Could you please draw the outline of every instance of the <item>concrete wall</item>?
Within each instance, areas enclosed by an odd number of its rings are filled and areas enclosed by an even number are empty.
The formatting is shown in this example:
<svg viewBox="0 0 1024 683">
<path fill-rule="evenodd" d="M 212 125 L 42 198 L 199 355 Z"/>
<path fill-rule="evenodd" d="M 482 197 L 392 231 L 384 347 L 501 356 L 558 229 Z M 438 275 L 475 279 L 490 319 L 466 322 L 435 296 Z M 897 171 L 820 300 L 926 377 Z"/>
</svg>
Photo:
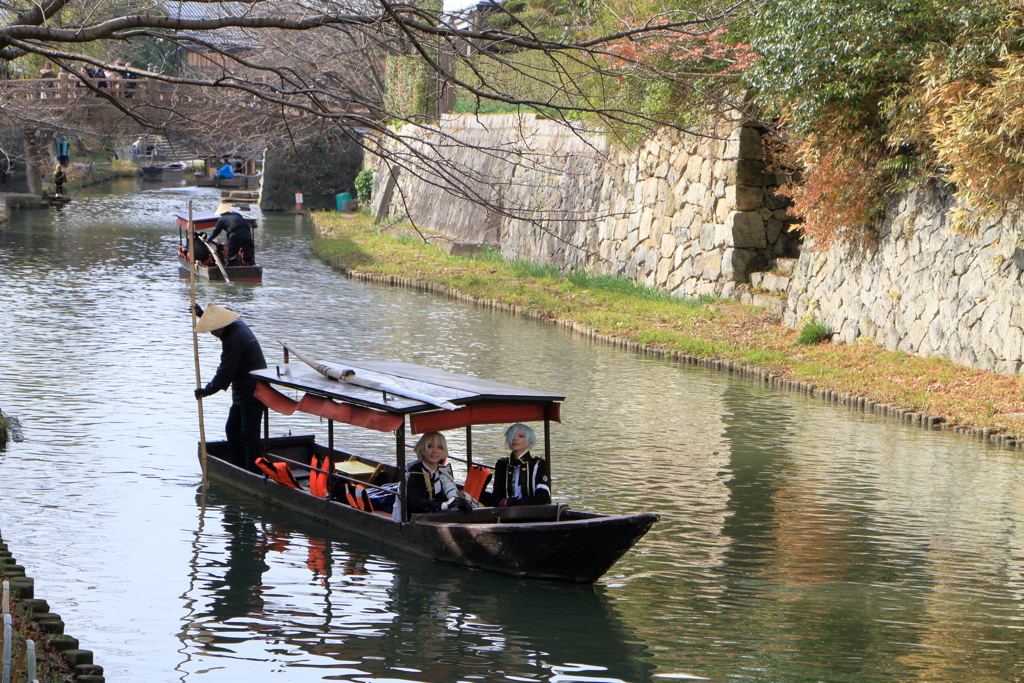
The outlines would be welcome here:
<svg viewBox="0 0 1024 683">
<path fill-rule="evenodd" d="M 400 132 L 401 142 L 390 142 L 387 149 L 399 168 L 397 185 L 386 212 L 391 219 L 410 219 L 421 227 L 443 232 L 458 241 L 496 244 L 507 259 L 521 258 L 556 265 L 561 269 L 585 268 L 600 273 L 618 273 L 684 296 L 727 291 L 737 282 L 747 282 L 749 272 L 763 268 L 773 256 L 796 253 L 786 233 L 785 201 L 773 194 L 779 178 L 765 172 L 759 129 L 725 117 L 713 120 L 704 135 L 660 134 L 633 151 L 618 150 L 601 134 L 530 115 L 448 115 L 436 131 L 406 125 Z M 388 167 L 378 157 L 367 157 L 367 165 L 376 169 L 373 210 L 378 210 L 388 177 Z"/>
</svg>

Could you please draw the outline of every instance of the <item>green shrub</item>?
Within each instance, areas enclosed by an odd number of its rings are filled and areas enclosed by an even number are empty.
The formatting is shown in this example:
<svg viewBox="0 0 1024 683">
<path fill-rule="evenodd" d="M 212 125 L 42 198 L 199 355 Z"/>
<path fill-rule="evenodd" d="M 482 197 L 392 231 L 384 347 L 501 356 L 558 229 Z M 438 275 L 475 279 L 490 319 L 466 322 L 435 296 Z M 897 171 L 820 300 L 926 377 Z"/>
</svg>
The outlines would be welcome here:
<svg viewBox="0 0 1024 683">
<path fill-rule="evenodd" d="M 803 345 L 817 344 L 825 341 L 829 341 L 834 333 L 834 331 L 829 324 L 812 319 L 802 327 L 796 343 Z"/>
<path fill-rule="evenodd" d="M 358 200 L 360 204 L 369 204 L 372 197 L 372 190 L 374 173 L 374 169 L 364 169 L 357 174 L 354 184 Z"/>
</svg>

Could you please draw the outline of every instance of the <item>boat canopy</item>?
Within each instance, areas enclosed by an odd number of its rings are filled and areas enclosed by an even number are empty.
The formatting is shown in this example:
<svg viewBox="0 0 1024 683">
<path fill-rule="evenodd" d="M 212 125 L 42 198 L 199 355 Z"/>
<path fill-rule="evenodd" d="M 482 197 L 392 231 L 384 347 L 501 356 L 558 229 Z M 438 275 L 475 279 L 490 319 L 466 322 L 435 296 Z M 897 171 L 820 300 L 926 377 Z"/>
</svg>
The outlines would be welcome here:
<svg viewBox="0 0 1024 683">
<path fill-rule="evenodd" d="M 261 381 L 256 396 L 270 409 L 286 414 L 299 411 L 358 426 L 388 432 L 399 430 L 408 414 L 412 433 L 447 430 L 475 425 L 547 420 L 560 421 L 560 403 L 565 400 L 562 396 L 401 362 L 341 361 L 322 364 L 334 369 L 353 371 L 358 379 L 378 384 L 385 389 L 373 389 L 348 382 L 329 378 L 304 364 L 285 364 L 251 372 Z M 457 406 L 456 410 L 439 410 L 437 406 L 420 399 L 406 397 L 403 393 L 434 398 Z M 276 390 L 273 385 L 306 392 L 297 402 Z"/>
</svg>

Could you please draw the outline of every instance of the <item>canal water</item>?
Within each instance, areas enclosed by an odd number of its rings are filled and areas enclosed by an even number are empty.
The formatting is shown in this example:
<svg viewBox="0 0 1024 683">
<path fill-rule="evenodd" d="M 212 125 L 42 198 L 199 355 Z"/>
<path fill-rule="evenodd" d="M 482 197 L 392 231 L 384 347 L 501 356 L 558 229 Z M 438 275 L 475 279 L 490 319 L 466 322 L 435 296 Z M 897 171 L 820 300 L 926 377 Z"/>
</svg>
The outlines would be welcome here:
<svg viewBox="0 0 1024 683">
<path fill-rule="evenodd" d="M 690 367 L 679 367 L 571 338 L 566 332 L 422 294 L 348 281 L 309 256 L 310 227 L 289 216 L 263 217 L 256 245 L 267 271 L 262 285 L 199 285 L 198 298 L 238 310 L 260 338 L 270 361 L 281 358 L 279 340 L 323 358 L 396 359 L 567 394 L 562 424 L 553 427 L 555 497 L 578 508 L 620 513 L 654 510 L 663 516 L 647 537 L 594 587 L 521 580 L 433 564 L 250 500 L 216 485 L 198 496 L 197 418 L 187 284 L 177 276 L 175 211 L 215 208 L 217 193 L 198 189 L 149 189 L 126 183 L 77 196 L 61 213 L 17 212 L 0 232 L 0 408 L 22 419 L 26 440 L 0 452 L 0 530 L 44 597 L 114 682 L 345 681 L 368 683 L 485 681 L 569 682 L 722 681 L 1016 681 L 1024 674 L 1024 464 L 1019 456 L 941 433 L 925 432 Z M 339 427 L 339 439 L 357 452 L 388 457 L 391 438 Z M 318 418 L 274 416 L 271 433 L 326 433 Z M 503 450 L 498 427 L 474 429 L 475 457 L 499 457 Z M 223 393 L 206 400 L 206 434 L 219 439 L 229 400 Z M 204 381 L 216 367 L 220 343 L 210 335 L 200 338 Z"/>
</svg>

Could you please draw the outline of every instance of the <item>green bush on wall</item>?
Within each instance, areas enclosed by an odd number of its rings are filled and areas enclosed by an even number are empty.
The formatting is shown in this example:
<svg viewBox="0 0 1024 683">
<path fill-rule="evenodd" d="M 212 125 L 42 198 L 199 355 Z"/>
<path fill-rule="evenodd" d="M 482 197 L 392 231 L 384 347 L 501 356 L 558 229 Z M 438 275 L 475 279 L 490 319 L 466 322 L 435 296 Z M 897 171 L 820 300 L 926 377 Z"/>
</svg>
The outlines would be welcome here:
<svg viewBox="0 0 1024 683">
<path fill-rule="evenodd" d="M 371 201 L 374 173 L 374 169 L 364 169 L 358 173 L 355 179 L 354 184 L 358 200 L 360 204 L 367 204 Z"/>
</svg>

